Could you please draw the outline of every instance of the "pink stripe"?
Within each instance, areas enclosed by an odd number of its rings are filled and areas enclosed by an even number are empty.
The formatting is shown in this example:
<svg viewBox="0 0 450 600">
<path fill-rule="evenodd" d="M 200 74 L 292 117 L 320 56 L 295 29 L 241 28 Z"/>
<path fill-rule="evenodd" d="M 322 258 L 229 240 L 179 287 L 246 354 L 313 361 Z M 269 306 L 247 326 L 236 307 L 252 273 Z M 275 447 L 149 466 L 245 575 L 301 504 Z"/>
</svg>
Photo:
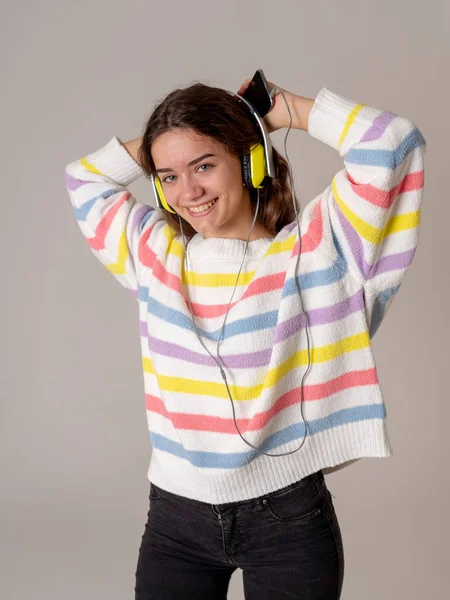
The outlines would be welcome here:
<svg viewBox="0 0 450 600">
<path fill-rule="evenodd" d="M 176 412 L 169 412 L 166 408 L 161 399 L 153 395 L 146 394 L 146 409 L 170 420 L 176 429 L 231 434 L 236 432 L 233 419 L 207 415 Z M 367 370 L 348 372 L 336 378 L 322 384 L 304 385 L 302 397 L 304 401 L 323 400 L 327 397 L 350 388 L 379 384 L 375 367 Z M 269 410 L 258 413 L 251 419 L 236 419 L 238 427 L 241 432 L 256 431 L 263 429 L 273 418 L 283 410 L 300 402 L 300 390 L 298 386 L 282 396 L 273 404 Z M 228 397 L 225 401 L 229 402 Z"/>
<path fill-rule="evenodd" d="M 353 191 L 356 195 L 377 207 L 388 209 L 392 206 L 397 196 L 404 192 L 417 190 L 422 188 L 424 184 L 424 170 L 407 174 L 398 185 L 388 191 L 379 189 L 371 184 L 363 184 L 356 182 L 348 173 L 348 177 Z"/>
<path fill-rule="evenodd" d="M 129 192 L 124 192 L 122 198 L 108 210 L 98 224 L 95 231 L 95 236 L 91 238 L 87 238 L 88 245 L 93 249 L 98 251 L 105 248 L 105 239 L 111 225 L 120 209 L 132 194 Z"/>
<path fill-rule="evenodd" d="M 168 271 L 158 258 L 145 245 L 146 240 L 141 240 L 139 259 L 147 266 L 151 266 L 153 270 L 153 277 L 155 277 L 167 288 L 184 297 L 181 287 L 181 282 L 179 277 Z M 277 273 L 257 278 L 250 283 L 239 302 L 247 298 L 267 292 L 282 289 L 285 281 L 285 272 Z M 301 239 L 302 247 L 302 253 L 313 252 L 317 247 L 321 241 L 323 232 L 322 221 L 322 215 L 318 204 L 314 219 L 310 224 L 307 233 L 303 235 Z M 212 318 L 221 317 L 227 312 L 228 304 L 208 305 L 191 302 L 193 310 L 194 316 L 204 318 Z M 293 248 L 291 256 L 297 256 L 299 249 L 299 242 L 297 241 Z M 308 236 L 315 235 L 315 240 Z M 148 255 L 146 259 L 144 255 L 145 251 Z M 233 303 L 230 307 L 230 309 L 237 303 Z M 186 306 L 188 309 L 188 304 L 186 300 Z"/>
</svg>

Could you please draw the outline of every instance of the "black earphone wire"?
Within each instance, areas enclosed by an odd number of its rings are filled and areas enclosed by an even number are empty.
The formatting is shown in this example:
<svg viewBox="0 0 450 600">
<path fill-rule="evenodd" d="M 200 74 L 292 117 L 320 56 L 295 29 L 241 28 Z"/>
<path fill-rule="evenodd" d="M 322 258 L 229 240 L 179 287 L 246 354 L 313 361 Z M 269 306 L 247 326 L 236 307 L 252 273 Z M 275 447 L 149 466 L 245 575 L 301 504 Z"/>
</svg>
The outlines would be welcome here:
<svg viewBox="0 0 450 600">
<path fill-rule="evenodd" d="M 289 455 L 298 451 L 303 445 L 306 439 L 308 426 L 303 413 L 303 382 L 311 367 L 309 327 L 309 320 L 307 312 L 303 308 L 302 297 L 297 275 L 297 271 L 301 253 L 301 234 L 298 213 L 294 195 L 294 180 L 292 168 L 287 149 L 287 140 L 292 124 L 292 117 L 290 109 L 283 90 L 275 87 L 271 91 L 271 96 L 275 95 L 276 91 L 280 91 L 284 100 L 289 114 L 290 120 L 289 126 L 284 141 L 284 146 L 286 158 L 288 163 L 291 188 L 292 199 L 295 209 L 299 243 L 299 248 L 294 276 L 300 300 L 302 312 L 305 317 L 308 354 L 308 366 L 302 378 L 300 389 L 300 409 L 305 427 L 304 435 L 300 446 L 294 450 L 288 452 L 276 454 L 271 454 L 263 451 L 246 440 L 240 431 L 237 424 L 234 403 L 230 393 L 225 373 L 222 366 L 217 361 L 209 351 L 203 342 L 200 335 L 193 315 L 191 303 L 188 297 L 187 272 L 187 256 L 188 252 L 186 244 L 181 219 L 177 212 L 181 230 L 185 252 L 186 295 L 197 336 L 201 344 L 215 362 L 219 368 L 227 390 L 232 407 L 234 424 L 237 431 L 242 440 L 249 446 L 261 454 L 272 457 L 280 457 Z M 217 345 L 217 358 L 222 362 L 219 352 L 219 347 L 223 334 L 228 313 L 237 285 L 247 251 L 249 240 L 255 223 L 259 208 L 259 188 L 257 188 L 257 204 L 255 213 L 249 233 L 243 258 L 237 277 L 235 286 L 226 313 Z"/>
</svg>

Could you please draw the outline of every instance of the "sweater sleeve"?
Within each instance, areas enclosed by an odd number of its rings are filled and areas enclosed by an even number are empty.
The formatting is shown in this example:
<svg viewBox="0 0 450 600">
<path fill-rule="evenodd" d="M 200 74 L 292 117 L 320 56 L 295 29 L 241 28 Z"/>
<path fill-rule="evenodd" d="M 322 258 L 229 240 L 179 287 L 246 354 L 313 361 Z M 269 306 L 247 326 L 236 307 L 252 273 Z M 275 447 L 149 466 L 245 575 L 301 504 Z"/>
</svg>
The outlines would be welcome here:
<svg viewBox="0 0 450 600">
<path fill-rule="evenodd" d="M 128 190 L 127 186 L 143 174 L 141 167 L 129 154 L 115 135 L 104 147 L 68 165 L 65 170 L 65 183 L 81 231 L 93 253 L 114 276 L 124 288 L 137 298 L 139 290 L 137 266 L 139 262 L 139 244 L 145 226 L 148 234 L 148 228 L 153 226 L 153 221 L 163 218 L 160 211 L 137 201 Z"/>
<path fill-rule="evenodd" d="M 310 135 L 334 148 L 344 160 L 344 168 L 335 175 L 330 186 L 321 194 L 314 214 L 319 225 L 311 227 L 318 244 L 333 257 L 363 286 L 366 314 L 369 325 L 370 338 L 374 335 L 400 286 L 406 271 L 413 259 L 418 243 L 421 204 L 424 181 L 424 158 L 426 143 L 419 129 L 410 121 L 393 113 L 354 102 L 323 87 L 315 101 L 309 117 L 308 131 Z"/>
</svg>

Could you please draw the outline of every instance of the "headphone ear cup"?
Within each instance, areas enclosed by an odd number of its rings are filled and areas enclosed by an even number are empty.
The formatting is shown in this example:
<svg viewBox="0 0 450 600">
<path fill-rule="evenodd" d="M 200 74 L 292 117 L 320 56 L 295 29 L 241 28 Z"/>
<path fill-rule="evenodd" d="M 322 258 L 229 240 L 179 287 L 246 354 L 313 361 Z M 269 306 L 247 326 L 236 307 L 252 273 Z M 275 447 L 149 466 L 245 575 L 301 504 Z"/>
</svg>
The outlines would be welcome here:
<svg viewBox="0 0 450 600">
<path fill-rule="evenodd" d="M 170 207 L 165 198 L 160 179 L 156 176 L 154 179 L 155 187 L 156 201 L 160 208 L 163 208 L 172 213 L 175 214 L 177 213 Z"/>
<path fill-rule="evenodd" d="M 244 154 L 242 161 L 242 172 L 243 180 L 248 187 L 252 189 L 264 187 L 263 182 L 267 174 L 267 167 L 263 144 L 257 144 L 251 149 L 249 154 Z"/>
<path fill-rule="evenodd" d="M 263 144 L 259 143 L 252 148 L 251 147 L 250 156 L 250 168 L 249 170 L 253 188 L 264 188 L 263 182 L 267 174 L 267 166 Z"/>
</svg>

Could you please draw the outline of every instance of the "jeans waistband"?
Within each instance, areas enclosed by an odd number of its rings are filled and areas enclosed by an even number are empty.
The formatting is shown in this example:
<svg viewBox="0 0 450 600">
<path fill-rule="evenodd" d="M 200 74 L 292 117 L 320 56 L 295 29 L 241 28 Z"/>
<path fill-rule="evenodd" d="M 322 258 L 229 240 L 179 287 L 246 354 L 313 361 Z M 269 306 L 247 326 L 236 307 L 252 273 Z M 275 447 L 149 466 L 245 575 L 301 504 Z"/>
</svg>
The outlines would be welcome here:
<svg viewBox="0 0 450 600">
<path fill-rule="evenodd" d="M 306 485 L 311 481 L 320 488 L 325 485 L 324 472 L 320 470 L 309 475 L 304 478 L 285 487 L 268 493 L 255 498 L 246 499 L 222 504 L 212 504 L 182 496 L 177 495 L 162 489 L 152 483 L 151 486 L 155 495 L 164 498 L 173 500 L 195 508 L 196 507 L 200 509 L 205 507 L 209 508 L 214 507 L 224 512 L 229 508 L 235 508 L 239 506 L 253 504 L 251 503 L 259 502 L 263 499 L 282 494 L 290 490 L 300 486 Z"/>
</svg>

